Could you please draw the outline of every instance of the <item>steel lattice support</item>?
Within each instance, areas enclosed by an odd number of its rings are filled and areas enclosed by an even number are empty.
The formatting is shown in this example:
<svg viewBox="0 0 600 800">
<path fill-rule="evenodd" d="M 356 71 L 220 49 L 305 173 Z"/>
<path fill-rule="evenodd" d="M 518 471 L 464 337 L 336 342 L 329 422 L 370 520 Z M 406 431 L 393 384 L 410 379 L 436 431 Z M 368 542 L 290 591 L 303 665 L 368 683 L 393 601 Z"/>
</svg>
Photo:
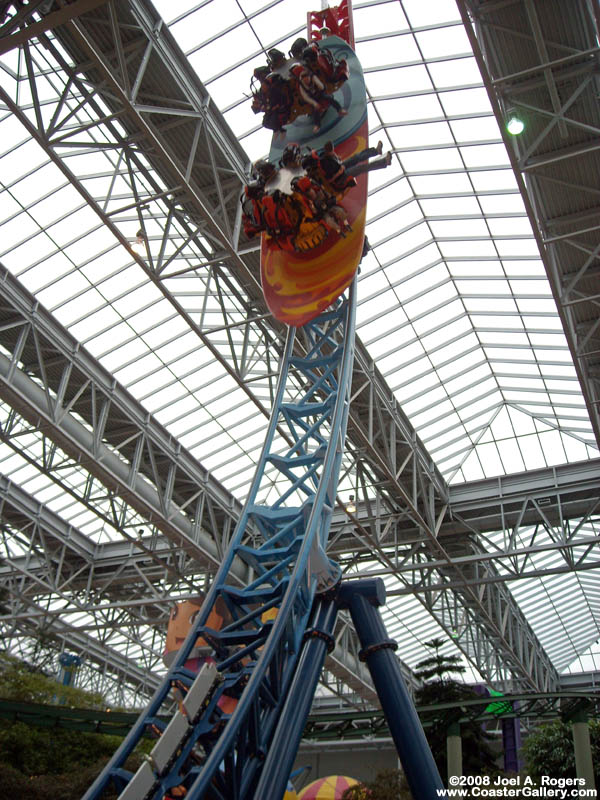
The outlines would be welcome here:
<svg viewBox="0 0 600 800">
<path fill-rule="evenodd" d="M 44 615 L 44 608 L 27 599 L 21 606 L 33 612 L 31 619 L 14 623 L 0 622 L 0 630 L 4 640 L 11 643 L 11 651 L 24 659 L 51 670 L 56 667 L 56 658 L 61 651 L 76 652 L 82 659 L 83 663 L 78 674 L 78 686 L 102 694 L 110 703 L 132 705 L 142 703 L 160 682 L 153 670 L 159 658 L 156 652 L 149 659 L 147 647 L 137 651 L 133 658 L 123 653 L 123 641 L 113 648 L 110 635 L 111 628 L 107 629 L 107 636 L 91 634 L 79 631 L 77 626 L 53 618 L 49 624 Z M 16 593 L 12 602 L 19 603 L 19 597 Z M 39 617 L 35 618 L 35 612 L 39 612 Z"/>
<path fill-rule="evenodd" d="M 510 109 L 516 109 L 527 124 L 519 137 L 504 137 L 541 253 L 584 394 L 597 441 L 600 442 L 600 316 L 598 312 L 598 289 L 600 238 L 598 191 L 594 179 L 600 168 L 600 109 L 598 105 L 598 18 L 587 0 L 574 0 L 566 10 L 564 3 L 521 0 L 500 4 L 481 0 L 458 0 L 458 5 L 502 132 Z"/>
<path fill-rule="evenodd" d="M 41 377 L 50 373 L 54 376 L 46 394 L 27 376 L 19 372 L 17 360 L 5 364 L 5 396 L 34 425 L 34 431 L 55 429 L 50 441 L 62 443 L 61 451 L 51 445 L 42 448 L 45 468 L 49 473 L 59 464 L 65 469 L 64 450 L 81 463 L 81 456 L 90 466 L 91 474 L 100 480 L 99 489 L 105 485 L 114 486 L 120 472 L 122 476 L 116 492 L 108 498 L 110 513 L 102 512 L 117 530 L 127 533 L 133 539 L 144 519 L 158 521 L 162 509 L 179 506 L 178 515 L 172 510 L 158 527 L 179 542 L 184 532 L 189 547 L 203 545 L 191 551 L 193 559 L 205 558 L 213 542 L 197 528 L 202 519 L 216 537 L 217 546 L 227 527 L 222 524 L 223 510 L 218 516 L 204 495 L 200 495 L 196 487 L 207 483 L 206 475 L 193 468 L 193 462 L 178 448 L 175 460 L 173 446 L 163 432 L 148 436 L 150 430 L 142 410 L 131 407 L 131 399 L 116 390 L 112 382 L 80 349 L 72 338 L 59 330 L 51 318 L 38 308 L 33 316 L 34 303 L 6 272 L 3 292 L 13 306 L 7 325 L 6 344 L 12 341 L 13 359 L 17 356 L 28 364 L 28 373 Z M 466 642 L 470 641 L 469 624 L 476 624 L 475 639 L 486 638 L 471 612 L 467 616 L 468 625 L 457 626 L 454 618 L 449 622 L 447 609 L 455 606 L 454 599 L 437 594 L 435 603 L 424 603 L 429 610 L 448 631 L 458 629 L 464 632 Z M 488 675 L 506 680 L 506 671 L 491 666 L 502 662 L 491 655 L 495 645 L 479 646 L 463 648 Z M 424 477 L 417 481 L 412 469 L 414 493 L 410 499 L 413 506 L 423 505 L 425 516 L 431 516 L 432 492 L 428 503 Z M 12 412 L 3 428 L 5 441 L 20 444 L 24 427 Z M 485 599 L 479 598 L 480 608 L 486 601 L 489 624 L 504 606 L 493 600 L 500 594 L 494 583 L 490 583 Z M 147 482 L 136 484 L 142 487 L 141 499 L 135 489 L 137 475 L 143 473 L 159 485 L 149 507 Z M 524 642 L 535 642 L 515 607 L 512 618 L 519 621 L 516 628 Z M 72 417 L 81 415 L 101 435 L 94 440 Z M 78 492 L 82 500 L 98 497 L 98 491 L 92 492 L 88 478 Z M 450 566 L 449 556 L 436 539 L 435 544 L 441 555 L 435 567 Z M 427 532 L 428 527 L 418 512 L 406 512 L 411 522 Z M 234 505 L 215 486 L 214 493 L 220 500 L 220 508 L 231 509 Z M 176 497 L 186 497 L 192 491 L 195 503 L 191 513 L 185 498 L 175 504 Z M 168 495 L 156 480 L 159 473 L 172 476 L 165 484 Z M 375 479 L 371 478 L 360 487 L 368 498 Z M 130 517 L 123 505 L 125 499 L 139 512 Z M 406 495 L 402 485 L 387 473 L 388 482 Z M 16 393 L 11 376 L 20 380 L 21 391 Z M 57 353 L 62 353 L 63 369 L 57 371 Z M 140 418 L 137 434 L 132 425 L 131 416 Z M 46 368 L 43 360 L 52 357 L 53 371 Z M 165 437 L 170 446 L 166 453 L 156 442 L 164 446 Z M 107 451 L 105 442 L 115 447 L 115 455 Z M 426 561 L 435 555 L 425 547 Z M 359 474 L 368 473 L 367 466 L 361 464 Z M 502 603 L 514 606 L 507 594 Z M 466 577 L 460 576 L 458 585 L 466 585 Z M 174 560 L 181 565 L 181 558 L 172 553 Z M 73 358 L 77 359 L 78 370 L 74 370 Z M 370 389 L 370 399 L 378 399 Z M 46 421 L 39 425 L 40 413 Z M 383 554 L 383 563 L 388 563 L 389 558 Z M 397 449 L 408 444 L 398 444 L 394 436 Z M 99 421 L 92 417 L 93 413 L 99 414 Z M 517 652 L 525 652 L 524 644 Z M 513 642 L 512 633 L 506 642 Z M 409 451 L 409 460 L 415 455 Z"/>
<path fill-rule="evenodd" d="M 289 330 L 269 428 L 250 491 L 227 553 L 202 606 L 163 683 L 115 755 L 84 797 L 91 799 L 102 796 L 110 781 L 128 784 L 122 795 L 156 797 L 185 780 L 189 798 L 212 797 L 216 799 L 252 797 L 270 749 L 277 747 L 277 722 L 285 704 L 305 636 L 316 594 L 330 592 L 340 580 L 339 568 L 327 559 L 325 551 L 336 494 L 349 409 L 354 339 L 355 283 L 344 300 L 299 330 L 308 355 L 302 359 L 292 356 L 296 329 Z M 152 753 L 152 765 L 145 764 L 131 777 L 121 767 L 148 726 L 157 725 L 156 714 L 174 686 L 183 692 L 182 709 L 163 731 Z M 241 589 L 230 582 L 230 571 L 235 558 L 252 564 L 255 578 Z M 214 658 L 195 675 L 187 665 L 198 647 Z M 290 363 L 305 376 L 302 393 L 288 390 Z M 259 534 L 250 544 L 245 535 L 251 519 Z M 278 431 L 283 427 L 286 432 L 283 452 Z M 210 617 L 216 612 L 223 622 L 217 627 Z M 194 700 L 200 681 L 202 705 Z M 222 704 L 235 702 L 233 710 Z"/>
<path fill-rule="evenodd" d="M 118 688 L 129 693 L 127 701 L 143 702 L 138 695 L 156 687 L 162 668 L 162 643 L 171 605 L 176 599 L 197 596 L 197 589 L 190 594 L 190 586 L 176 579 L 182 567 L 170 569 L 173 553 L 168 539 L 161 535 L 153 541 L 147 533 L 135 543 L 115 541 L 93 545 L 86 536 L 2 476 L 0 480 L 0 559 L 0 579 L 7 598 L 0 611 L 0 623 L 8 641 L 29 660 L 36 636 L 42 642 L 64 642 L 59 647 L 74 648 L 76 642 L 67 635 L 60 639 L 60 619 L 68 619 L 85 644 L 91 635 L 107 645 L 114 639 L 115 646 L 126 647 L 128 641 L 136 651 L 132 672 L 126 670 L 127 660 L 120 662 L 122 677 L 117 681 L 110 665 L 116 651 L 85 647 L 82 653 L 86 660 L 78 675 L 78 684 L 110 697 L 113 703 L 124 704 L 114 693 Z M 335 647 L 326 659 L 329 672 L 324 673 L 323 682 L 333 693 L 352 703 L 375 700 L 369 677 L 359 658 L 359 646 L 352 626 L 340 615 Z M 197 565 L 190 561 L 188 567 L 194 586 L 198 585 Z M 28 649 L 20 648 L 18 631 L 32 640 Z M 140 685 L 140 667 L 155 675 Z M 405 668 L 405 679 L 411 684 L 413 675 Z M 56 646 L 50 648 L 49 655 L 55 658 Z M 357 695 L 354 701 L 348 693 L 349 688 Z M 147 640 L 147 630 L 152 630 L 152 641 Z"/>
<path fill-rule="evenodd" d="M 2 440 L 97 516 L 100 528 L 88 542 L 83 533 L 78 538 L 80 553 L 75 553 L 71 539 L 61 529 L 61 522 L 47 511 L 45 534 L 55 544 L 69 539 L 69 558 L 61 556 L 54 586 L 58 586 L 70 564 L 78 577 L 67 581 L 68 592 L 76 592 L 80 586 L 104 597 L 103 605 L 128 607 L 138 596 L 122 589 L 163 580 L 158 594 L 165 606 L 162 617 L 164 621 L 171 587 L 176 595 L 195 593 L 199 581 L 206 582 L 203 574 L 213 574 L 226 549 L 242 506 L 108 375 L 51 316 L 41 309 L 6 271 L 2 285 L 5 312 L 3 344 L 13 355 L 10 363 L 0 353 L 0 361 L 4 366 L 1 395 L 12 407 L 5 411 L 1 428 Z M 346 651 L 337 646 L 327 664 L 356 691 L 372 699 L 373 695 L 367 673 L 356 657 L 356 644 Z M 31 555 L 14 559 L 1 572 L 8 579 L 17 570 L 44 571 L 44 566 L 33 561 Z M 117 532 L 128 540 L 127 546 L 116 542 L 96 544 L 93 539 L 101 538 L 103 525 L 110 539 Z M 20 509 L 39 505 L 19 492 Z M 244 564 L 233 567 L 241 582 L 250 574 Z M 53 587 L 36 585 L 32 591 L 47 594 Z M 82 564 L 81 547 L 87 546 L 86 562 Z M 81 473 L 80 465 L 85 464 L 90 472 Z M 89 612 L 97 613 L 88 598 Z M 32 509 L 30 519 L 40 513 Z"/>
<path fill-rule="evenodd" d="M 0 355 L 4 401 L 9 401 L 14 412 L 5 417 L 1 434 L 8 444 L 21 437 L 27 422 L 43 444 L 45 435 L 55 444 L 42 445 L 39 457 L 45 472 L 54 472 L 60 467 L 65 474 L 69 457 L 76 464 L 86 463 L 91 476 L 88 480 L 75 477 L 68 490 L 86 505 L 98 504 L 96 513 L 122 534 L 136 540 L 139 527 L 148 524 L 161 527 L 178 546 L 179 558 L 185 553 L 199 564 L 214 566 L 219 563 L 232 528 L 240 512 L 241 505 L 157 423 L 78 344 L 4 269 L 2 273 L 3 319 L 2 345 L 11 356 Z"/>
<path fill-rule="evenodd" d="M 241 387 L 262 414 L 266 414 L 264 397 L 273 397 L 275 376 L 273 354 L 281 351 L 281 331 L 266 317 L 256 276 L 258 262 L 255 247 L 240 247 L 238 195 L 248 161 L 196 76 L 148 4 L 137 2 L 122 4 L 108 2 L 105 7 L 66 23 L 54 31 L 70 58 L 44 34 L 42 49 L 33 41 L 24 45 L 20 71 L 2 92 L 2 101 L 55 164 L 121 246 L 130 247 L 130 228 L 140 226 L 146 243 L 146 258 L 135 257 L 154 286 L 160 291 L 237 386 Z M 445 565 L 443 582 L 464 587 L 459 602 L 469 609 L 468 618 L 478 618 L 477 638 L 482 637 L 510 663 L 514 650 L 510 638 L 503 636 L 495 615 L 513 620 L 524 650 L 534 645 L 538 667 L 532 672 L 524 663 L 518 671 L 518 680 L 540 679 L 543 687 L 556 680 L 543 652 L 507 591 L 488 582 L 481 598 L 469 585 L 473 578 L 451 559 L 470 552 L 446 552 L 437 535 L 448 512 L 448 489 L 366 351 L 358 341 L 352 390 L 353 403 L 348 430 L 350 454 L 342 469 L 357 485 L 357 494 L 373 519 L 399 515 L 423 533 L 427 558 Z M 108 161 L 105 174 L 78 175 L 77 157 L 88 152 L 102 152 Z M 481 651 L 463 646 L 477 668 L 491 681 L 504 677 Z M 366 526 L 354 525 L 353 546 L 365 547 L 382 533 L 378 522 Z M 157 499 L 170 497 L 171 485 L 159 483 L 154 491 L 151 513 L 157 514 Z M 447 613 L 431 602 L 427 607 L 441 625 L 447 628 Z M 186 279 L 194 277 L 194 302 L 188 297 Z M 139 518 L 126 512 L 119 516 L 138 527 Z M 31 89 L 30 100 L 16 88 L 25 82 Z M 98 177 L 106 178 L 104 194 L 98 191 Z M 164 100 L 160 107 L 152 99 L 159 94 Z M 486 576 L 492 581 L 496 573 L 487 569 Z"/>
<path fill-rule="evenodd" d="M 472 485 L 458 485 L 450 488 L 448 517 L 440 528 L 439 537 L 454 551 L 458 539 L 469 538 L 471 551 L 453 556 L 456 563 L 477 565 L 481 562 L 493 562 L 500 572 L 487 580 L 506 581 L 564 571 L 585 571 L 598 567 L 600 467 L 598 459 L 586 462 L 491 479 Z M 442 565 L 429 559 L 422 551 L 423 541 L 416 528 L 410 526 L 400 515 L 377 519 L 382 529 L 375 541 L 382 548 L 387 546 L 387 554 L 392 566 L 377 570 L 378 575 L 394 572 L 410 572 L 418 567 L 424 574 Z M 530 558 L 533 554 L 553 551 L 559 553 L 565 563 L 534 567 Z M 363 508 L 357 508 L 357 515 L 364 526 L 369 516 Z M 474 585 L 486 581 L 482 572 L 472 580 Z M 361 560 L 346 555 L 345 563 L 349 566 Z M 418 585 L 410 591 L 419 591 Z M 385 521 L 388 529 L 380 524 Z"/>
</svg>

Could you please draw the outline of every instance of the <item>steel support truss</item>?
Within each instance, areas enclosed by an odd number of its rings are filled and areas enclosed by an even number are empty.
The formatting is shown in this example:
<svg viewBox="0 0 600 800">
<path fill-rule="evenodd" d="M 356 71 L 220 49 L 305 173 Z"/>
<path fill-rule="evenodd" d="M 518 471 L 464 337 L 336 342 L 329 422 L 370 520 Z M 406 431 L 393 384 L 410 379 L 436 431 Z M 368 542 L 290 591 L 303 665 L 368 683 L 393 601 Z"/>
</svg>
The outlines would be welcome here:
<svg viewBox="0 0 600 800">
<path fill-rule="evenodd" d="M 533 471 L 450 487 L 449 500 L 450 512 L 438 535 L 450 551 L 454 550 L 456 540 L 468 536 L 472 552 L 455 555 L 454 560 L 459 565 L 473 565 L 476 572 L 472 585 L 486 583 L 486 575 L 477 566 L 484 562 L 494 562 L 499 573 L 487 579 L 499 582 L 569 572 L 596 569 L 600 564 L 600 459 Z M 434 571 L 441 565 L 421 555 L 422 541 L 415 530 L 406 526 L 400 516 L 377 519 L 380 528 L 384 522 L 389 529 L 391 546 L 387 551 L 390 567 L 369 568 L 369 574 L 409 573 L 418 570 L 425 576 L 429 571 Z M 389 589 L 388 594 L 406 594 L 444 587 L 424 580 L 420 585 L 415 584 L 409 589 Z M 560 558 L 539 567 L 532 563 L 532 556 L 538 553 L 554 553 Z M 340 560 L 349 566 L 368 560 L 362 553 L 359 559 L 340 550 Z M 367 515 L 362 508 L 357 508 L 357 515 L 362 522 Z"/>
<path fill-rule="evenodd" d="M 146 412 L 46 311 L 37 304 L 9 273 L 3 270 L 0 291 L 2 298 L 2 346 L 14 355 L 10 360 L 0 352 L 0 396 L 11 405 L 3 408 L 0 439 L 97 517 L 99 526 L 86 537 L 9 482 L 5 481 L 4 503 L 16 509 L 21 545 L 5 537 L 5 568 L 0 567 L 1 578 L 28 582 L 28 597 L 44 595 L 53 608 L 39 613 L 48 620 L 86 608 L 95 617 L 104 610 L 114 616 L 114 630 L 146 623 L 139 605 L 152 604 L 154 624 L 165 628 L 170 602 L 179 597 L 197 595 L 199 581 L 203 586 L 221 563 L 242 506 Z M 340 616 L 340 642 L 328 658 L 327 666 L 354 691 L 371 701 L 374 695 L 368 674 L 358 658 L 358 644 L 343 624 Z M 251 579 L 251 570 L 236 559 L 231 572 L 242 586 Z M 13 622 L 24 618 L 13 610 L 10 615 Z M 155 652 L 152 667 L 161 669 Z M 105 619 L 91 625 L 107 625 Z"/>
<path fill-rule="evenodd" d="M 508 693 L 498 700 L 496 706 L 492 711 L 491 697 L 467 699 L 456 703 L 444 703 L 416 707 L 424 727 L 437 726 L 445 727 L 454 722 L 464 723 L 474 721 L 485 723 L 488 730 L 502 719 L 516 718 L 537 723 L 560 719 L 568 722 L 584 710 L 591 718 L 597 715 L 600 705 L 600 697 L 583 692 L 562 690 L 551 693 L 532 693 L 524 694 Z M 383 713 L 379 710 L 371 712 L 352 713 L 323 709 L 316 709 L 309 717 L 305 731 L 305 742 L 316 741 L 322 743 L 323 748 L 327 750 L 327 742 L 389 736 Z"/>
<path fill-rule="evenodd" d="M 184 782 L 188 798 L 248 798 L 263 794 L 259 777 L 273 755 L 278 757 L 278 721 L 284 711 L 304 642 L 321 633 L 318 624 L 312 620 L 318 594 L 329 595 L 322 604 L 333 608 L 331 593 L 339 582 L 340 570 L 325 554 L 343 452 L 350 397 L 354 341 L 355 283 L 351 285 L 347 297 L 298 331 L 308 355 L 299 359 L 292 354 L 296 330 L 289 329 L 269 428 L 250 490 L 231 543 L 202 605 L 163 682 L 117 752 L 85 795 L 86 800 L 101 797 L 111 782 L 128 797 L 160 797 L 171 788 Z M 132 776 L 124 772 L 123 764 L 148 728 L 154 726 L 162 732 L 149 761 Z M 157 721 L 156 715 L 175 686 L 182 694 L 181 708 L 166 727 Z M 235 558 L 252 566 L 253 579 L 241 588 L 231 582 L 231 569 Z M 290 384 L 289 367 L 292 363 L 304 376 L 303 391 Z M 190 662 L 199 652 L 214 659 L 193 670 Z M 222 618 L 221 626 L 210 621 L 215 612 Z M 326 641 L 334 644 L 329 630 Z"/>
<path fill-rule="evenodd" d="M 583 0 L 575 0 L 569 4 L 522 0 L 495 2 L 491 0 L 458 0 L 458 5 L 501 130 L 538 243 L 580 381 L 597 441 L 600 443 L 600 325 L 599 302 L 600 250 L 599 191 L 594 178 L 600 170 L 600 135 L 598 17 L 597 4 Z M 504 128 L 510 111 L 516 111 L 525 122 L 525 129 L 520 136 L 509 137 Z"/>
<path fill-rule="evenodd" d="M 60 48 L 48 34 L 22 45 L 21 70 L 4 80 L 0 103 L 17 118 L 121 245 L 129 247 L 128 226 L 138 225 L 145 235 L 146 257 L 132 256 L 229 376 L 240 386 L 262 414 L 268 415 L 262 397 L 273 397 L 276 373 L 273 354 L 281 352 L 282 332 L 266 315 L 257 279 L 258 257 L 255 247 L 240 247 L 238 198 L 248 161 L 203 87 L 149 5 L 138 0 L 126 4 L 110 2 L 54 29 Z M 489 681 L 505 680 L 509 675 L 524 685 L 544 689 L 554 684 L 557 675 L 507 589 L 496 584 L 493 566 L 486 566 L 487 582 L 473 589 L 473 574 L 453 561 L 464 550 L 447 551 L 437 535 L 448 513 L 448 489 L 363 346 L 357 341 L 348 432 L 348 452 L 343 464 L 343 477 L 351 479 L 369 520 L 364 526 L 353 518 L 350 548 L 372 550 L 372 542 L 385 542 L 393 527 L 371 520 L 399 518 L 418 529 L 426 557 L 438 565 L 439 582 L 453 588 L 422 593 L 425 605 L 447 632 L 455 631 L 453 609 L 463 608 L 468 627 L 455 642 Z M 90 490 L 80 492 L 87 504 L 97 488 L 118 511 L 119 530 L 136 530 L 145 514 L 155 526 L 160 500 L 170 498 L 173 485 L 160 481 L 133 514 L 122 510 L 125 500 L 133 506 L 134 486 L 117 494 L 111 473 L 108 493 L 90 476 Z M 172 532 L 189 557 L 201 556 L 204 563 L 219 554 L 200 538 L 200 523 L 184 514 L 183 529 Z M 108 161 L 104 174 L 78 175 L 77 154 L 102 152 Z M 7 432 L 24 423 L 35 429 L 47 454 L 56 449 L 33 419 L 12 413 L 4 427 Z M 106 473 L 103 461 L 92 449 L 104 443 L 91 441 L 89 457 Z M 503 620 L 508 620 L 521 644 L 515 649 L 513 637 L 505 637 Z M 195 278 L 192 304 L 180 279 Z M 533 652 L 534 665 L 518 661 L 515 652 Z M 188 486 L 183 498 L 195 503 L 197 487 Z M 99 194 L 97 177 L 108 177 L 106 192 Z M 377 545 L 374 557 L 389 564 L 383 548 Z M 124 438 L 136 474 L 135 449 Z M 177 478 L 179 465 L 166 474 Z M 29 97 L 16 89 L 28 85 Z M 304 347 L 299 343 L 295 352 L 302 357 Z M 13 371 L 21 361 L 15 351 Z M 200 294 L 202 312 L 196 313 Z M 150 463 L 145 479 L 154 472 Z M 168 513 L 167 525 L 175 527 Z"/>
</svg>

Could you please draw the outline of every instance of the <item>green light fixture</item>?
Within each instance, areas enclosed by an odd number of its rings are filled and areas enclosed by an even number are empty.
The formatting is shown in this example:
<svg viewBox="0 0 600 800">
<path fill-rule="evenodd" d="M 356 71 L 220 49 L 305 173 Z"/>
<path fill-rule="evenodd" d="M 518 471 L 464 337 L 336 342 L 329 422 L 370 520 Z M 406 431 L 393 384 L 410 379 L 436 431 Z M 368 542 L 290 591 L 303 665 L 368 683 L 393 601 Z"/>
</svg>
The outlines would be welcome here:
<svg viewBox="0 0 600 800">
<path fill-rule="evenodd" d="M 521 134 L 525 128 L 525 123 L 512 108 L 508 113 L 506 124 L 506 128 L 508 133 L 514 136 L 517 136 Z"/>
</svg>

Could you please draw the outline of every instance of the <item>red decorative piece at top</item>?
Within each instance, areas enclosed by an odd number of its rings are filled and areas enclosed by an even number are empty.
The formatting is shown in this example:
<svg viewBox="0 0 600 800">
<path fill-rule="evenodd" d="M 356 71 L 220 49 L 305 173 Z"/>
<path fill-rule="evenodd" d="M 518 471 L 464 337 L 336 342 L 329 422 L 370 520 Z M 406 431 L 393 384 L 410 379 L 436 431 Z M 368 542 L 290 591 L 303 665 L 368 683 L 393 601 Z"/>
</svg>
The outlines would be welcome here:
<svg viewBox="0 0 600 800">
<path fill-rule="evenodd" d="M 320 11 L 310 12 L 307 16 L 307 28 L 309 40 L 320 40 L 322 37 L 320 31 L 323 27 L 327 27 L 332 35 L 336 35 L 348 42 L 354 49 L 354 35 L 351 4 L 350 0 L 342 0 L 339 6 L 325 9 Z"/>
</svg>

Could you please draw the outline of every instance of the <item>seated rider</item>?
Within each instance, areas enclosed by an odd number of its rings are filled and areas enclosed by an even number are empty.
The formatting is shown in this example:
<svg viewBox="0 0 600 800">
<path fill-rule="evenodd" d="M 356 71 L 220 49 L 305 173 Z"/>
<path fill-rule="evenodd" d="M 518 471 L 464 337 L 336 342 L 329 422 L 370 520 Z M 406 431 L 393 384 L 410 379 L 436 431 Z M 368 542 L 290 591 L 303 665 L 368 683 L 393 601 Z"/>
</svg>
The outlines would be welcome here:
<svg viewBox="0 0 600 800">
<path fill-rule="evenodd" d="M 301 154 L 299 151 L 293 165 L 301 165 L 305 170 L 305 174 L 297 175 L 292 181 L 291 186 L 295 194 L 299 197 L 302 207 L 304 219 L 311 218 L 324 223 L 326 227 L 342 235 L 345 231 L 350 229 L 345 210 L 336 203 L 335 195 L 326 191 L 314 170 L 310 156 L 300 159 Z"/>
<path fill-rule="evenodd" d="M 285 146 L 279 163 L 281 167 L 296 168 L 301 168 L 302 154 L 301 149 L 299 145 L 295 143 L 290 143 Z"/>
<path fill-rule="evenodd" d="M 276 48 L 271 48 L 267 53 L 268 61 L 267 59 L 268 66 L 271 72 L 279 70 L 283 71 L 287 65 L 287 60 L 284 53 Z"/>
<path fill-rule="evenodd" d="M 276 175 L 277 171 L 276 167 L 265 159 L 260 159 L 254 164 L 252 174 L 253 179 L 245 186 L 240 200 L 242 207 L 242 222 L 244 230 L 248 238 L 252 238 L 259 233 L 267 229 L 263 217 L 262 203 L 265 193 L 265 184 Z"/>
<path fill-rule="evenodd" d="M 345 59 L 335 59 L 331 51 L 326 48 L 320 48 L 317 42 L 313 40 L 303 52 L 303 60 L 308 63 L 312 71 L 326 84 L 332 84 L 337 88 L 348 79 L 349 75 L 347 63 Z"/>
<path fill-rule="evenodd" d="M 336 204 L 335 196 L 327 193 L 321 185 L 305 174 L 292 179 L 292 187 L 295 197 L 299 197 L 301 205 L 303 220 L 322 222 L 326 228 L 344 236 L 346 231 L 352 229 L 348 222 L 345 209 Z"/>
<path fill-rule="evenodd" d="M 255 68 L 251 85 L 251 89 L 253 97 L 251 108 L 254 113 L 264 112 L 262 123 L 263 127 L 275 131 L 282 131 L 284 124 L 288 121 L 293 101 L 291 89 L 288 81 L 280 74 L 272 71 L 266 66 Z M 258 81 L 259 89 L 254 86 L 254 80 Z"/>
<path fill-rule="evenodd" d="M 314 49 L 309 45 L 302 51 L 302 63 L 291 66 L 291 71 L 298 80 L 298 88 L 301 100 L 312 109 L 313 132 L 317 133 L 320 129 L 321 119 L 326 110 L 331 106 L 337 111 L 340 116 L 344 116 L 348 113 L 334 97 L 326 92 L 325 82 L 317 75 L 318 68 L 317 57 Z"/>
<path fill-rule="evenodd" d="M 302 54 L 304 50 L 308 45 L 307 41 L 304 37 L 300 37 L 295 40 L 290 49 L 289 53 L 289 57 L 297 61 L 302 61 Z"/>
<path fill-rule="evenodd" d="M 317 167 L 318 158 L 318 168 L 326 182 L 332 186 L 335 191 L 342 192 L 357 184 L 353 177 L 369 171 L 385 168 L 391 164 L 392 155 L 390 150 L 383 156 L 381 155 L 383 146 L 380 140 L 376 148 L 367 148 L 343 161 L 339 157 L 335 152 L 332 141 L 328 141 L 325 145 L 322 153 L 312 157 L 313 169 Z M 376 156 L 380 156 L 372 161 L 368 160 Z"/>
<path fill-rule="evenodd" d="M 327 212 L 332 202 L 335 202 L 335 198 L 328 194 L 319 183 L 307 174 L 303 174 L 294 178 L 292 182 L 292 189 L 298 194 L 305 212 L 305 216 L 309 216 L 319 219 Z"/>
<path fill-rule="evenodd" d="M 253 173 L 256 177 L 257 181 L 264 187 L 267 182 L 274 178 L 277 172 L 277 169 L 274 164 L 265 159 L 260 159 L 253 165 Z"/>
<path fill-rule="evenodd" d="M 245 186 L 240 200 L 242 207 L 242 221 L 244 232 L 248 238 L 252 238 L 264 229 L 261 210 L 261 201 L 264 194 L 264 187 L 259 181 L 255 180 L 249 183 Z"/>
<path fill-rule="evenodd" d="M 294 250 L 293 239 L 299 228 L 303 217 L 300 205 L 294 198 L 276 190 L 272 193 L 264 195 L 262 199 L 262 216 L 266 231 L 281 249 Z"/>
</svg>

